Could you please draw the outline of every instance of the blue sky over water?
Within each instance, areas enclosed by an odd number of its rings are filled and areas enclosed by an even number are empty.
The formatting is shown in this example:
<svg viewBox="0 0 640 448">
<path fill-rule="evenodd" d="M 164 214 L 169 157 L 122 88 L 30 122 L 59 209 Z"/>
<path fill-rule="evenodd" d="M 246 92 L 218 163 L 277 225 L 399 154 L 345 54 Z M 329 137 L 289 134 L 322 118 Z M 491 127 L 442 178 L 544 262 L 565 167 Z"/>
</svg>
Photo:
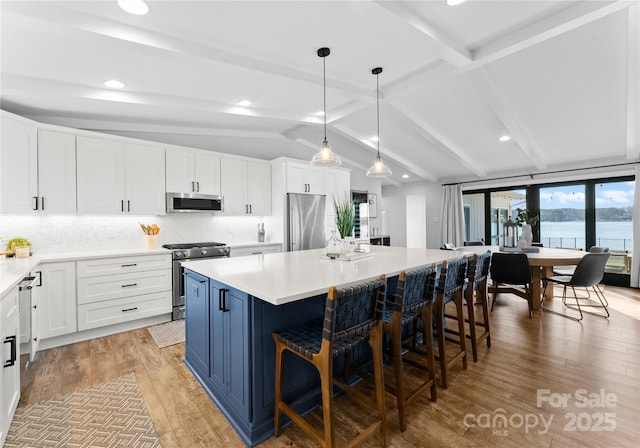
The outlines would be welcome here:
<svg viewBox="0 0 640 448">
<path fill-rule="evenodd" d="M 584 209 L 585 194 L 584 193 L 584 187 L 580 185 L 574 186 L 565 186 L 541 188 L 540 193 L 540 209 L 567 208 L 579 208 Z M 634 181 L 599 184 L 596 185 L 596 207 L 621 207 L 632 206 L 634 193 Z"/>
</svg>

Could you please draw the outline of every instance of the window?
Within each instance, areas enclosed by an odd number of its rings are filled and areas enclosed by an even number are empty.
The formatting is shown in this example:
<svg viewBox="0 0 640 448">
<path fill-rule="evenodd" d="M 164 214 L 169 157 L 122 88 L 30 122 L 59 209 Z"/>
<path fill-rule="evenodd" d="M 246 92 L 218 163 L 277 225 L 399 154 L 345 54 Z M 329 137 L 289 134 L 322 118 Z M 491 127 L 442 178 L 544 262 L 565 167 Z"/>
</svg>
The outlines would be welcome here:
<svg viewBox="0 0 640 448">
<path fill-rule="evenodd" d="M 540 242 L 546 247 L 569 248 L 586 250 L 585 201 L 585 185 L 578 185 L 548 187 L 539 189 L 540 203 Z"/>
</svg>

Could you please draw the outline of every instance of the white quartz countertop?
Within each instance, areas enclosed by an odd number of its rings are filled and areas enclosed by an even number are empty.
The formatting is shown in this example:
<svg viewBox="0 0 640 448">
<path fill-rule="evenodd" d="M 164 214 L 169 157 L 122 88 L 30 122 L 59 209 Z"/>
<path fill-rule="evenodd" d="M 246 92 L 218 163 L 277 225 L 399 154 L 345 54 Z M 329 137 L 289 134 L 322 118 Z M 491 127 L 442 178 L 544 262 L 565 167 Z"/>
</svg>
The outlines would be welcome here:
<svg viewBox="0 0 640 448">
<path fill-rule="evenodd" d="M 182 263 L 184 267 L 254 296 L 274 305 L 279 305 L 321 294 L 327 293 L 330 286 L 338 286 L 358 283 L 377 277 L 381 274 L 392 276 L 398 275 L 401 271 L 420 267 L 463 256 L 464 252 L 427 249 L 415 249 L 395 247 L 372 246 L 371 251 L 372 256 L 352 261 L 331 260 L 324 257 L 325 249 L 254 255 L 235 258 L 221 258 L 191 261 Z"/>
<path fill-rule="evenodd" d="M 254 246 L 258 247 L 259 246 L 271 246 L 282 245 L 282 243 L 280 242 L 257 242 L 253 241 L 255 242 L 237 242 L 227 243 L 225 244 L 231 248 L 233 248 L 254 247 Z"/>
<path fill-rule="evenodd" d="M 0 297 L 4 296 L 24 278 L 37 269 L 41 263 L 54 262 L 73 261 L 87 259 L 120 257 L 127 256 L 161 254 L 172 254 L 168 249 L 158 248 L 160 249 L 135 249 L 113 250 L 89 251 L 80 251 L 60 253 L 40 254 L 26 258 L 0 258 Z"/>
</svg>

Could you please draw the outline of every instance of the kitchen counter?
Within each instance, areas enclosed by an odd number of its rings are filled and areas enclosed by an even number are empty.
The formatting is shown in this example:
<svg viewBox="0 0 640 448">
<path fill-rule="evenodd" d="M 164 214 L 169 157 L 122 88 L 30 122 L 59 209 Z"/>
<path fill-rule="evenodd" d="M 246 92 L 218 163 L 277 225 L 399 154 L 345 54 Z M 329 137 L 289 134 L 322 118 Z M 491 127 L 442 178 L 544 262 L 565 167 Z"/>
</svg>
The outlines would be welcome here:
<svg viewBox="0 0 640 448">
<path fill-rule="evenodd" d="M 40 254 L 25 258 L 0 258 L 0 298 L 6 294 L 31 272 L 36 270 L 40 263 L 83 260 L 84 259 L 107 258 L 136 255 L 165 254 L 170 254 L 169 250 L 162 248 L 156 249 L 136 249 L 114 250 L 88 251 L 80 251 L 61 253 Z"/>
<path fill-rule="evenodd" d="M 362 282 L 386 274 L 390 291 L 394 289 L 398 274 L 402 271 L 427 265 L 462 256 L 464 252 L 376 246 L 371 248 L 370 256 L 352 261 L 331 260 L 325 257 L 325 249 L 252 255 L 236 258 L 207 259 L 185 262 L 186 326 L 185 363 L 243 440 L 247 446 L 256 446 L 273 434 L 275 350 L 271 333 L 323 315 L 327 292 L 331 285 L 342 286 Z M 284 365 L 286 380 L 283 395 L 297 398 L 294 407 L 299 413 L 304 414 L 320 404 L 320 394 L 317 385 L 317 372 L 301 360 L 290 357 Z M 366 352 L 351 353 L 355 365 Z"/>
<path fill-rule="evenodd" d="M 256 242 L 254 241 L 250 242 L 246 241 L 244 242 L 240 242 L 226 243 L 226 245 L 233 249 L 234 248 L 256 247 L 261 246 L 273 246 L 278 245 L 282 246 L 282 242 Z"/>
<path fill-rule="evenodd" d="M 447 259 L 463 256 L 464 252 L 394 247 L 371 246 L 371 257 L 350 261 L 330 260 L 324 257 L 324 249 L 256 255 L 239 258 L 198 260 L 182 263 L 185 268 L 225 284 L 274 305 L 281 305 L 327 292 L 330 286 L 358 283 L 377 277 L 383 273 L 389 276 L 397 276 L 403 269 L 410 269 L 441 262 Z"/>
</svg>

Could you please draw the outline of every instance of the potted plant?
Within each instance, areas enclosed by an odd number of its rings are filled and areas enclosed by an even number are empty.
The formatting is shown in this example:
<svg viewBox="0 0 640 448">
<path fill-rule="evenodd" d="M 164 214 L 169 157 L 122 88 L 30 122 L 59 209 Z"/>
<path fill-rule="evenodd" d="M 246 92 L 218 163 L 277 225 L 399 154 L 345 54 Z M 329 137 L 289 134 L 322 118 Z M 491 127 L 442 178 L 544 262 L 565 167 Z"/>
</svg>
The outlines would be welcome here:
<svg viewBox="0 0 640 448">
<path fill-rule="evenodd" d="M 26 258 L 30 256 L 30 249 L 31 243 L 25 238 L 20 237 L 16 237 L 8 241 L 6 247 L 7 252 L 12 253 L 18 258 Z"/>
<path fill-rule="evenodd" d="M 349 237 L 353 234 L 353 230 L 355 225 L 355 210 L 353 204 L 346 195 L 341 201 L 334 197 L 333 199 L 336 216 L 336 225 L 342 239 Z"/>
</svg>

